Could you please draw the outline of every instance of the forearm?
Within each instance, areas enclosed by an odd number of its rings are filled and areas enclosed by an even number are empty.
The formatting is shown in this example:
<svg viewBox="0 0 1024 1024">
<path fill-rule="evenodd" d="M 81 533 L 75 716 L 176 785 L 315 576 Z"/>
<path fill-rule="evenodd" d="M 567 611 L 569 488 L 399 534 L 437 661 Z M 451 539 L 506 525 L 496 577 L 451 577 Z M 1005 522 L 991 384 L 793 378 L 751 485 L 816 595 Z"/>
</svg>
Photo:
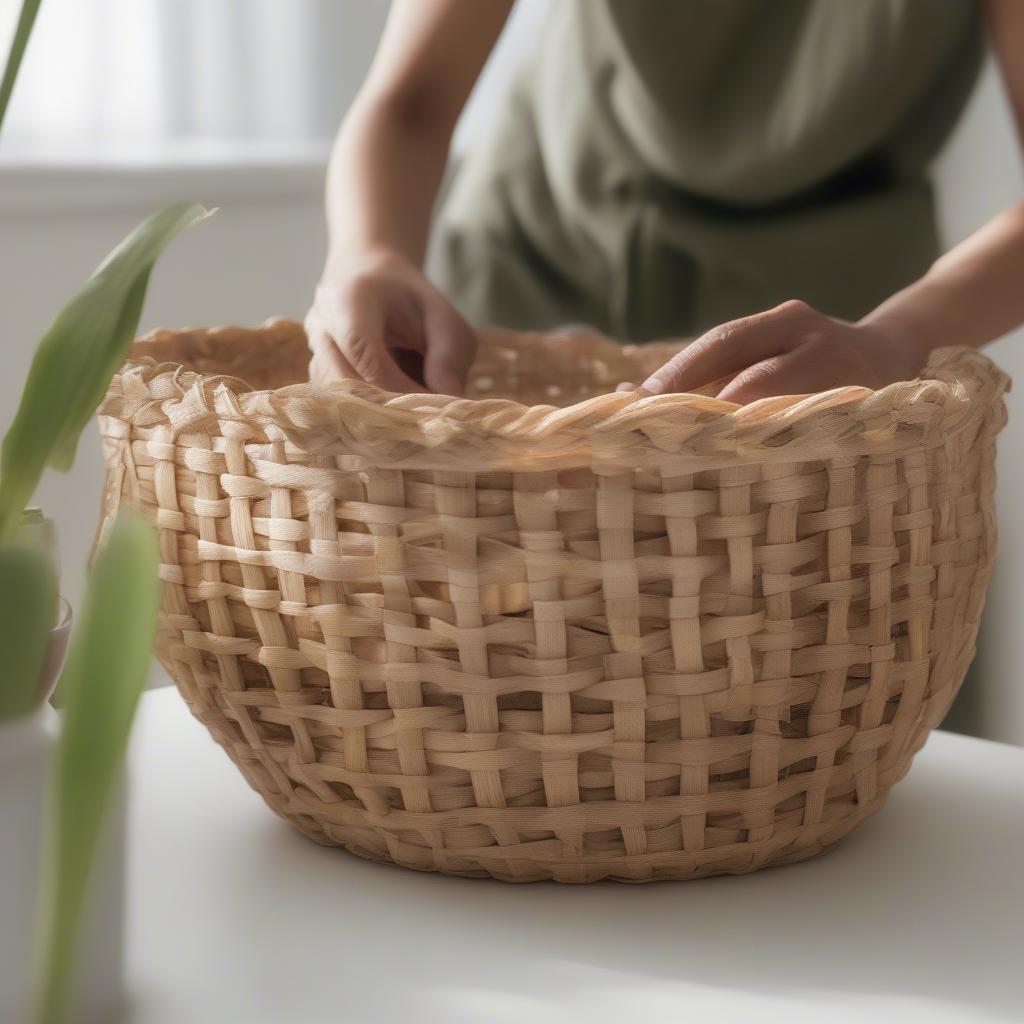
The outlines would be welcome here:
<svg viewBox="0 0 1024 1024">
<path fill-rule="evenodd" d="M 376 254 L 396 254 L 416 267 L 423 262 L 433 207 L 443 174 L 451 135 L 464 104 L 508 16 L 513 0 L 393 0 L 387 23 L 367 80 L 340 130 L 328 171 L 327 204 L 329 235 L 328 269 L 345 269 Z"/>
<path fill-rule="evenodd" d="M 328 266 L 340 267 L 376 254 L 397 253 L 416 265 L 422 265 L 432 210 L 444 171 L 451 129 L 424 109 L 372 97 L 358 101 L 341 127 L 334 147 L 327 175 L 327 210 L 329 235 Z"/>
<path fill-rule="evenodd" d="M 1024 200 L 1008 209 L 938 260 L 923 277 L 884 302 L 860 323 L 883 332 L 893 339 L 920 351 L 923 358 L 933 349 L 947 345 L 981 346 L 1003 335 L 1024 322 Z"/>
</svg>

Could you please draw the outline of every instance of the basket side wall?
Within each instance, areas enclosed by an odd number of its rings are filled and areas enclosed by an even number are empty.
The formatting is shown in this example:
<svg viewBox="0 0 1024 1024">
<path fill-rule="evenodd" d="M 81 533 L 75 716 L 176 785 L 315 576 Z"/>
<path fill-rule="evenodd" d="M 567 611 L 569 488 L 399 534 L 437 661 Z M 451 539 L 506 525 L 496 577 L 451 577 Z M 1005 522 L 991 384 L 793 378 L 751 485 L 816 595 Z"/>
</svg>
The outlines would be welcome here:
<svg viewBox="0 0 1024 1024">
<path fill-rule="evenodd" d="M 142 508 L 159 530 L 165 596 L 157 652 L 192 709 L 273 809 L 317 841 L 419 869 L 520 880 L 658 879 L 741 872 L 809 857 L 836 842 L 881 803 L 954 699 L 971 657 L 995 553 L 993 440 L 1003 420 L 996 401 L 942 430 L 917 413 L 871 452 L 791 461 L 668 459 L 648 468 L 623 470 L 620 458 L 522 473 L 382 467 L 341 448 L 304 451 L 284 431 L 233 415 L 210 414 L 179 429 L 144 403 L 133 418 L 101 417 L 108 472 L 108 516 L 125 500 Z"/>
</svg>

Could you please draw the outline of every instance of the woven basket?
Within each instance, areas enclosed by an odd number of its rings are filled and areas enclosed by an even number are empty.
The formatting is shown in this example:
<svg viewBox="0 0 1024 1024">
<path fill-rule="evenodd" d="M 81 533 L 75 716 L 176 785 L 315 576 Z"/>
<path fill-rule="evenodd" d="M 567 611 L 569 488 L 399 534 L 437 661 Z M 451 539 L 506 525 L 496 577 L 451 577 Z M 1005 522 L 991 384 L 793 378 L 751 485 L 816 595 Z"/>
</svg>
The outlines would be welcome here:
<svg viewBox="0 0 1024 1024">
<path fill-rule="evenodd" d="M 100 418 L 108 470 L 107 515 L 124 499 L 142 507 L 159 528 L 165 600 L 157 651 L 191 708 L 273 809 L 317 842 L 418 869 L 513 880 L 651 880 L 744 872 L 810 857 L 836 842 L 879 806 L 952 702 L 969 664 L 994 555 L 993 440 L 1003 423 L 1005 378 L 983 356 L 964 350 L 939 351 L 921 381 L 761 402 L 742 409 L 699 394 L 649 397 L 607 392 L 665 360 L 666 346 L 623 349 L 590 335 L 485 335 L 467 399 L 386 393 L 357 382 L 319 391 L 303 383 L 308 355 L 300 326 L 279 320 L 260 328 L 156 333 L 139 342 L 109 391 Z"/>
</svg>

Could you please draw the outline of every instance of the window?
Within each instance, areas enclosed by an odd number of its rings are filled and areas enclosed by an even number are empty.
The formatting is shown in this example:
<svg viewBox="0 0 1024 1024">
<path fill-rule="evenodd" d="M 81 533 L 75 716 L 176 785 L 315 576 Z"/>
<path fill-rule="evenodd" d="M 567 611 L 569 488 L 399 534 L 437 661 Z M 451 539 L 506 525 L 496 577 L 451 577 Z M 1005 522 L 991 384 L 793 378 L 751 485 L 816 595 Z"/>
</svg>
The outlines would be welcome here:
<svg viewBox="0 0 1024 1024">
<path fill-rule="evenodd" d="M 388 7 L 383 0 L 44 0 L 5 124 L 3 151 L 130 151 L 166 142 L 240 140 L 256 144 L 324 141 L 332 137 L 341 116 L 366 72 Z M 0 0 L 0 37 L 7 43 L 20 7 L 20 0 Z"/>
</svg>

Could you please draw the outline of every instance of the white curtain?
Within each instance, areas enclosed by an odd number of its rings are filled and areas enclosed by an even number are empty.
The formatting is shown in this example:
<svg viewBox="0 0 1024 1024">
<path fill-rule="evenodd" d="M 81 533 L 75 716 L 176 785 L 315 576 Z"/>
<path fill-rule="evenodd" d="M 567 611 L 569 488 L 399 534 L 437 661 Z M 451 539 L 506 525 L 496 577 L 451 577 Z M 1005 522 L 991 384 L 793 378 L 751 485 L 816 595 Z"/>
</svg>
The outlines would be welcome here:
<svg viewBox="0 0 1024 1024">
<path fill-rule="evenodd" d="M 4 150 L 78 147 L 119 148 L 179 139 L 250 140 L 257 142 L 304 142 L 328 139 L 365 73 L 386 14 L 387 0 L 44 0 L 9 112 L 3 140 Z M 5 50 L 20 6 L 20 0 L 0 0 L 0 38 Z"/>
</svg>

